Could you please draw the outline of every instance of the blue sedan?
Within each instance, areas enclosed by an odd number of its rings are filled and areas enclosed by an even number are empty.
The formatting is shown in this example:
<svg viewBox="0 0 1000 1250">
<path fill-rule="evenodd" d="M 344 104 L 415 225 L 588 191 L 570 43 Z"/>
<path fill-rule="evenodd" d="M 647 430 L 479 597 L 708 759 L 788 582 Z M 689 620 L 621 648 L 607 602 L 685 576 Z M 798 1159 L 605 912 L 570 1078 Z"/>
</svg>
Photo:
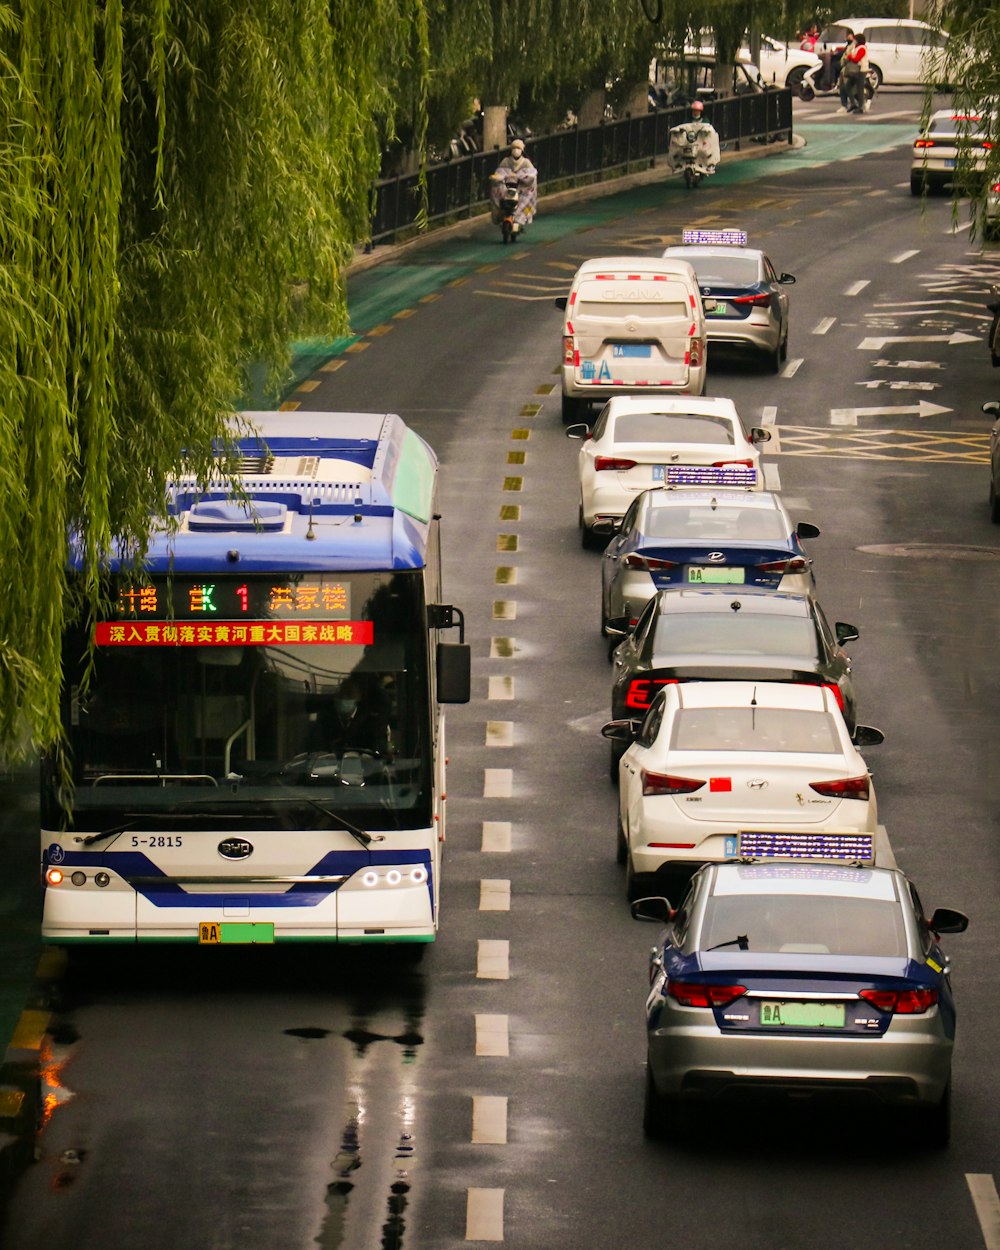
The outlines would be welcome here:
<svg viewBox="0 0 1000 1250">
<path fill-rule="evenodd" d="M 602 633 L 607 635 L 609 626 L 625 630 L 635 623 L 643 606 L 658 590 L 671 586 L 750 586 L 811 594 L 815 583 L 810 560 L 800 540 L 819 536 L 819 529 L 806 521 L 793 526 L 778 496 L 772 492 L 670 490 L 654 489 L 638 494 L 606 548 L 602 563 Z"/>
</svg>

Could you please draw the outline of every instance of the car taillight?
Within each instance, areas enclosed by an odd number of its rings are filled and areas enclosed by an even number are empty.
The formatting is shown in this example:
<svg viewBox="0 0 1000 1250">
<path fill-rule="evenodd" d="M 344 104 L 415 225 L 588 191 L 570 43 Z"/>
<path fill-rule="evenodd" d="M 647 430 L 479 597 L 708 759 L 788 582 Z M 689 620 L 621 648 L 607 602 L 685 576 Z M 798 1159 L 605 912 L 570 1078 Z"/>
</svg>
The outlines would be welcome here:
<svg viewBox="0 0 1000 1250">
<path fill-rule="evenodd" d="M 668 979 L 666 993 L 681 1005 L 691 1007 L 711 1008 L 727 1006 L 738 998 L 747 993 L 747 987 L 740 985 L 720 985 L 686 982 Z"/>
<path fill-rule="evenodd" d="M 594 463 L 595 471 L 603 471 L 607 470 L 618 471 L 626 471 L 635 467 L 636 463 L 634 460 L 614 457 L 596 456 Z"/>
<path fill-rule="evenodd" d="M 823 782 L 810 783 L 810 788 L 823 796 L 847 799 L 858 799 L 868 801 L 870 793 L 870 776 L 866 774 L 862 776 Z"/>
<path fill-rule="evenodd" d="M 689 366 L 698 367 L 702 363 L 703 349 L 703 339 L 694 336 L 691 340 L 687 354 Z"/>
<path fill-rule="evenodd" d="M 859 997 L 870 1003 L 880 1011 L 892 1014 L 923 1014 L 938 1002 L 938 993 L 936 989 L 916 988 L 915 989 L 889 990 L 863 989 L 859 993 Z"/>
<path fill-rule="evenodd" d="M 991 150 L 993 145 L 991 141 L 983 140 L 981 143 L 981 147 L 986 150 Z"/>
<path fill-rule="evenodd" d="M 754 566 L 759 570 L 767 572 L 779 572 L 785 574 L 806 572 L 808 568 L 808 561 L 800 556 L 784 560 L 763 562 Z"/>
<path fill-rule="evenodd" d="M 671 775 L 652 772 L 642 769 L 640 773 L 642 785 L 642 792 L 644 796 L 666 796 L 691 793 L 701 789 L 705 784 L 704 780 L 694 779 Z"/>
<path fill-rule="evenodd" d="M 740 467 L 753 468 L 753 461 L 749 459 L 740 459 L 738 460 L 730 460 L 715 462 L 712 465 L 713 468 L 731 468 Z"/>
<path fill-rule="evenodd" d="M 677 566 L 677 562 L 639 555 L 635 553 L 630 553 L 621 562 L 624 567 L 635 570 L 650 571 L 659 571 L 671 569 Z"/>
<path fill-rule="evenodd" d="M 935 147 L 935 141 L 930 139 L 918 139 L 914 144 L 914 149 L 925 149 Z"/>
<path fill-rule="evenodd" d="M 658 688 L 667 684 L 678 684 L 678 679 L 647 679 L 635 678 L 630 683 L 625 700 L 625 705 L 627 709 L 644 710 L 650 706 L 654 693 L 653 687 Z"/>
<path fill-rule="evenodd" d="M 763 307 L 769 307 L 771 302 L 771 297 L 770 293 L 762 293 L 746 296 L 728 296 L 727 299 L 734 304 L 740 304 Z"/>
<path fill-rule="evenodd" d="M 993 184 L 991 188 L 990 188 L 992 192 L 996 193 L 1000 193 L 1000 182 L 998 182 Z"/>
<path fill-rule="evenodd" d="M 579 360 L 575 347 L 575 338 L 571 335 L 563 336 L 563 363 L 570 365 L 579 365 Z"/>
</svg>

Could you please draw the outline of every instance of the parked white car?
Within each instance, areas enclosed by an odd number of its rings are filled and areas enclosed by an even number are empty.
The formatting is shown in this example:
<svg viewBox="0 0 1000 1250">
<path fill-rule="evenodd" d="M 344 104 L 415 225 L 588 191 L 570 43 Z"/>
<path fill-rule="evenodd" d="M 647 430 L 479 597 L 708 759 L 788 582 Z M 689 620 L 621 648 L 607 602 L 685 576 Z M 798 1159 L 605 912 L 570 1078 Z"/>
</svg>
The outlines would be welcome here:
<svg viewBox="0 0 1000 1250">
<path fill-rule="evenodd" d="M 889 85 L 944 85 L 945 69 L 944 63 L 948 37 L 946 33 L 921 20 L 859 17 L 840 19 L 828 26 L 821 32 L 816 45 L 817 51 L 835 52 L 844 47 L 848 31 L 864 35 L 869 64 L 880 85 L 884 82 Z"/>
<path fill-rule="evenodd" d="M 868 726 L 856 726 L 852 740 L 834 693 L 822 686 L 749 681 L 672 683 L 660 689 L 640 726 L 626 720 L 609 722 L 602 732 L 613 741 L 631 741 L 619 762 L 618 860 L 627 864 L 627 888 L 630 899 L 661 892 L 654 877 L 662 868 L 749 857 L 819 859 L 840 858 L 849 863 L 874 862 L 878 811 L 871 776 L 857 746 L 881 743 L 882 733 Z"/>
</svg>

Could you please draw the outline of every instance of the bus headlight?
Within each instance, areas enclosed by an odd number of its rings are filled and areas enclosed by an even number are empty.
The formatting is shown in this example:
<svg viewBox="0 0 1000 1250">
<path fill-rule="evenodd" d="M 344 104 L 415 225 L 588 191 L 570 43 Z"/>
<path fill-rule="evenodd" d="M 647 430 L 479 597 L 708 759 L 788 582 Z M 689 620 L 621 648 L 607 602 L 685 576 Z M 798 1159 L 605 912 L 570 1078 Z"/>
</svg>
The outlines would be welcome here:
<svg viewBox="0 0 1000 1250">
<path fill-rule="evenodd" d="M 107 886 L 110 884 L 111 878 L 107 872 L 102 871 L 95 874 L 94 880 L 96 885 L 102 888 Z"/>
<path fill-rule="evenodd" d="M 381 871 L 371 868 L 362 873 L 359 878 L 355 878 L 363 887 L 367 888 L 390 887 L 421 885 L 428 881 L 429 875 L 427 867 L 421 863 L 407 869 L 394 867 Z"/>
<path fill-rule="evenodd" d="M 87 882 L 86 873 L 80 870 L 76 870 L 71 875 L 70 879 L 73 885 L 78 887 L 82 886 Z"/>
</svg>

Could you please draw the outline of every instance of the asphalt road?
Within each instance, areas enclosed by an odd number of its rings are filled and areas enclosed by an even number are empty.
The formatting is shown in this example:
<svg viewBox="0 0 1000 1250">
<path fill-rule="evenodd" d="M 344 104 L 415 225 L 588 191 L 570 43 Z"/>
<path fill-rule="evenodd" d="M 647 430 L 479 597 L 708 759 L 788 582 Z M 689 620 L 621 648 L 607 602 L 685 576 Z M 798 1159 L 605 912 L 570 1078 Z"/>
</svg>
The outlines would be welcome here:
<svg viewBox="0 0 1000 1250">
<path fill-rule="evenodd" d="M 189 1249 L 451 1250 L 470 1241 L 502 1241 L 531 1250 L 670 1244 L 693 1250 L 731 1240 L 746 1250 L 838 1250 L 846 1243 L 961 1250 L 1000 1245 L 996 1202 L 998 990 L 990 968 L 998 931 L 995 781 L 1000 542 L 986 512 L 988 423 L 978 406 L 999 392 L 985 345 L 985 295 L 1000 278 L 1000 252 L 980 252 L 942 198 L 922 203 L 908 194 L 908 147 L 920 98 L 884 91 L 866 120 L 835 119 L 828 99 L 800 111 L 807 147 L 763 160 L 728 163 L 696 193 L 668 180 L 541 215 L 522 245 L 505 249 L 486 222 L 356 274 L 350 292 L 358 338 L 290 399 L 303 408 L 398 411 L 442 456 L 446 589 L 465 612 L 474 655 L 474 702 L 449 712 L 449 835 L 441 938 L 416 971 L 383 955 L 286 955 L 278 950 L 133 954 L 55 974 L 53 1023 L 41 1049 L 48 1099 L 37 1159 L 16 1187 L 4 1242 L 8 1250 Z M 599 632 L 599 555 L 579 546 L 575 445 L 564 438 L 559 416 L 557 296 L 585 257 L 662 248 L 690 224 L 740 226 L 796 279 L 789 364 L 777 378 L 745 359 L 712 357 L 708 392 L 733 396 L 747 423 L 772 425 L 766 481 L 782 491 L 792 516 L 821 526 L 812 548 L 826 614 L 861 627 L 853 652 L 862 720 L 882 727 L 887 741 L 868 756 L 895 854 L 929 906 L 955 905 L 971 915 L 969 933 L 949 940 L 959 1009 L 953 1145 L 938 1155 L 868 1111 L 709 1109 L 683 1139 L 651 1145 L 641 1135 L 645 966 L 652 931 L 629 920 L 614 844 L 615 799 L 599 728 L 608 715 L 610 674 Z"/>
</svg>

